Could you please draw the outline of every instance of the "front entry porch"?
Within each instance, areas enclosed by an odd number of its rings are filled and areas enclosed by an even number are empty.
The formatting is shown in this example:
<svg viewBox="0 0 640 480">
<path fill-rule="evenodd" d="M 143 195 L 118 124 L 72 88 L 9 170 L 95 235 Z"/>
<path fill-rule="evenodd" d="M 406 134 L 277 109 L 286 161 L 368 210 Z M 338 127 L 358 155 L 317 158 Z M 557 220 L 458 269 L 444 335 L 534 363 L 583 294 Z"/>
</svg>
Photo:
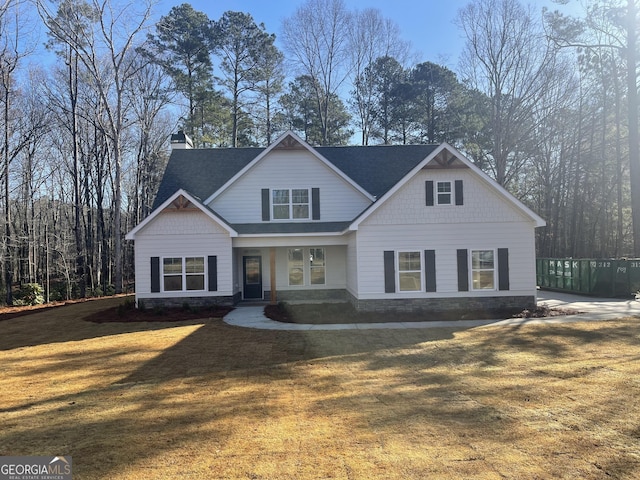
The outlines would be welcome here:
<svg viewBox="0 0 640 480">
<path fill-rule="evenodd" d="M 343 245 L 327 245 L 323 246 L 279 246 L 255 248 L 234 248 L 235 289 L 243 301 L 294 301 L 298 302 L 313 301 L 347 301 L 348 297 L 346 283 L 347 247 Z"/>
</svg>

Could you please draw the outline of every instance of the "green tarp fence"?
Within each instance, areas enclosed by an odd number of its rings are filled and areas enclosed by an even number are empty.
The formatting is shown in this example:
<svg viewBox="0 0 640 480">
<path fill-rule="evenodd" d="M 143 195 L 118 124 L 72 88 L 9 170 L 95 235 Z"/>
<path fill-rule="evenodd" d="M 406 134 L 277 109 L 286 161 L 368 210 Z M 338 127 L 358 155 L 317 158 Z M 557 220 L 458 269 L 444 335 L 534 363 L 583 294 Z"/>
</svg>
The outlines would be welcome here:
<svg viewBox="0 0 640 480">
<path fill-rule="evenodd" d="M 536 262 L 536 274 L 538 287 L 543 288 L 587 295 L 607 297 L 625 297 L 635 295 L 640 289 L 640 259 L 583 259 L 561 258 L 538 258 Z"/>
</svg>

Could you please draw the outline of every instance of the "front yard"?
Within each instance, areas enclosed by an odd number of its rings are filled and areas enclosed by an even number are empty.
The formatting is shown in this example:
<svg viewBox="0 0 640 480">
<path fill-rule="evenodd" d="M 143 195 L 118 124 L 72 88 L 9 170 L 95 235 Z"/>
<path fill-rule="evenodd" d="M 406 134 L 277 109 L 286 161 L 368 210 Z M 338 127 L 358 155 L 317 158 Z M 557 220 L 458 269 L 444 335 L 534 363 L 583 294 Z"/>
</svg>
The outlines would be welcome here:
<svg viewBox="0 0 640 480">
<path fill-rule="evenodd" d="M 640 320 L 632 318 L 600 323 L 463 329 L 431 329 L 286 332 L 250 330 L 228 326 L 219 319 L 193 320 L 180 323 L 92 323 L 81 319 L 95 311 L 118 305 L 122 298 L 81 303 L 0 322 L 0 455 L 72 455 L 75 479 L 332 479 L 558 479 L 640 478 Z"/>
</svg>

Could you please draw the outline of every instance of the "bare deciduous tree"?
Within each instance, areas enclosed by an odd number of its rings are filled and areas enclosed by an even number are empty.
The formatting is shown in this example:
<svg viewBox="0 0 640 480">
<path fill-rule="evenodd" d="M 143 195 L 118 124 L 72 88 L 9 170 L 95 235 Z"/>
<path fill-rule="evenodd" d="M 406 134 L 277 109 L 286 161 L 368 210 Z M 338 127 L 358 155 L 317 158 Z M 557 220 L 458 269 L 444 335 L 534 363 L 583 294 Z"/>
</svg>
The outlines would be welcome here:
<svg viewBox="0 0 640 480">
<path fill-rule="evenodd" d="M 298 72 L 301 76 L 307 76 L 313 79 L 316 101 L 316 105 L 321 123 L 323 145 L 328 144 L 328 131 L 331 98 L 338 94 L 349 72 L 349 33 L 352 23 L 351 14 L 347 9 L 343 0 L 307 0 L 291 17 L 284 20 L 283 27 L 283 37 L 285 45 L 296 63 Z"/>
<path fill-rule="evenodd" d="M 547 45 L 539 24 L 534 19 L 532 10 L 522 6 L 518 0 L 480 0 L 469 4 L 459 11 L 458 22 L 464 33 L 466 41 L 461 60 L 462 75 L 472 87 L 484 93 L 491 100 L 490 125 L 492 144 L 486 152 L 487 162 L 491 167 L 496 181 L 502 185 L 507 185 L 515 178 L 526 159 L 522 152 L 522 148 L 531 130 L 530 120 L 532 108 L 542 95 L 554 62 L 553 52 Z"/>
<path fill-rule="evenodd" d="M 405 68 L 410 55 L 410 43 L 402 40 L 398 25 L 389 19 L 385 19 L 380 11 L 376 9 L 366 9 L 354 13 L 352 27 L 349 31 L 350 35 L 349 42 L 350 43 L 352 88 L 350 105 L 357 117 L 361 134 L 362 145 L 368 145 L 371 132 L 375 102 L 374 86 L 371 75 L 367 75 L 367 68 L 371 67 L 377 59 L 387 57 L 393 58 Z"/>
<path fill-rule="evenodd" d="M 53 12 L 50 3 L 43 0 L 38 0 L 38 9 L 42 19 L 52 35 L 75 51 L 80 61 L 89 73 L 104 107 L 106 122 L 105 128 L 111 143 L 112 164 L 114 169 L 114 271 L 115 292 L 122 293 L 123 285 L 122 230 L 122 156 L 123 152 L 122 137 L 127 123 L 126 114 L 128 107 L 125 92 L 128 84 L 141 68 L 140 63 L 135 61 L 135 41 L 146 27 L 151 14 L 151 2 L 147 0 L 137 3 L 117 4 L 115 0 L 91 0 L 91 6 L 97 14 L 94 21 L 69 25 L 66 20 Z"/>
</svg>

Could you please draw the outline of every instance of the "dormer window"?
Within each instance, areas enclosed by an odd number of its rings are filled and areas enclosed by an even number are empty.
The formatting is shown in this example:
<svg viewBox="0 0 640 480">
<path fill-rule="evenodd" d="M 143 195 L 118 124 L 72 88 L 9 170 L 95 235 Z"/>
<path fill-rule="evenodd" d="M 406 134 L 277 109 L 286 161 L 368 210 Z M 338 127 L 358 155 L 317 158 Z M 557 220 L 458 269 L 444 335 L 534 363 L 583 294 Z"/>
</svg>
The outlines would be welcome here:
<svg viewBox="0 0 640 480">
<path fill-rule="evenodd" d="M 275 220 L 287 220 L 292 219 L 297 220 L 310 218 L 310 193 L 309 189 L 272 189 L 272 218 Z"/>
</svg>

